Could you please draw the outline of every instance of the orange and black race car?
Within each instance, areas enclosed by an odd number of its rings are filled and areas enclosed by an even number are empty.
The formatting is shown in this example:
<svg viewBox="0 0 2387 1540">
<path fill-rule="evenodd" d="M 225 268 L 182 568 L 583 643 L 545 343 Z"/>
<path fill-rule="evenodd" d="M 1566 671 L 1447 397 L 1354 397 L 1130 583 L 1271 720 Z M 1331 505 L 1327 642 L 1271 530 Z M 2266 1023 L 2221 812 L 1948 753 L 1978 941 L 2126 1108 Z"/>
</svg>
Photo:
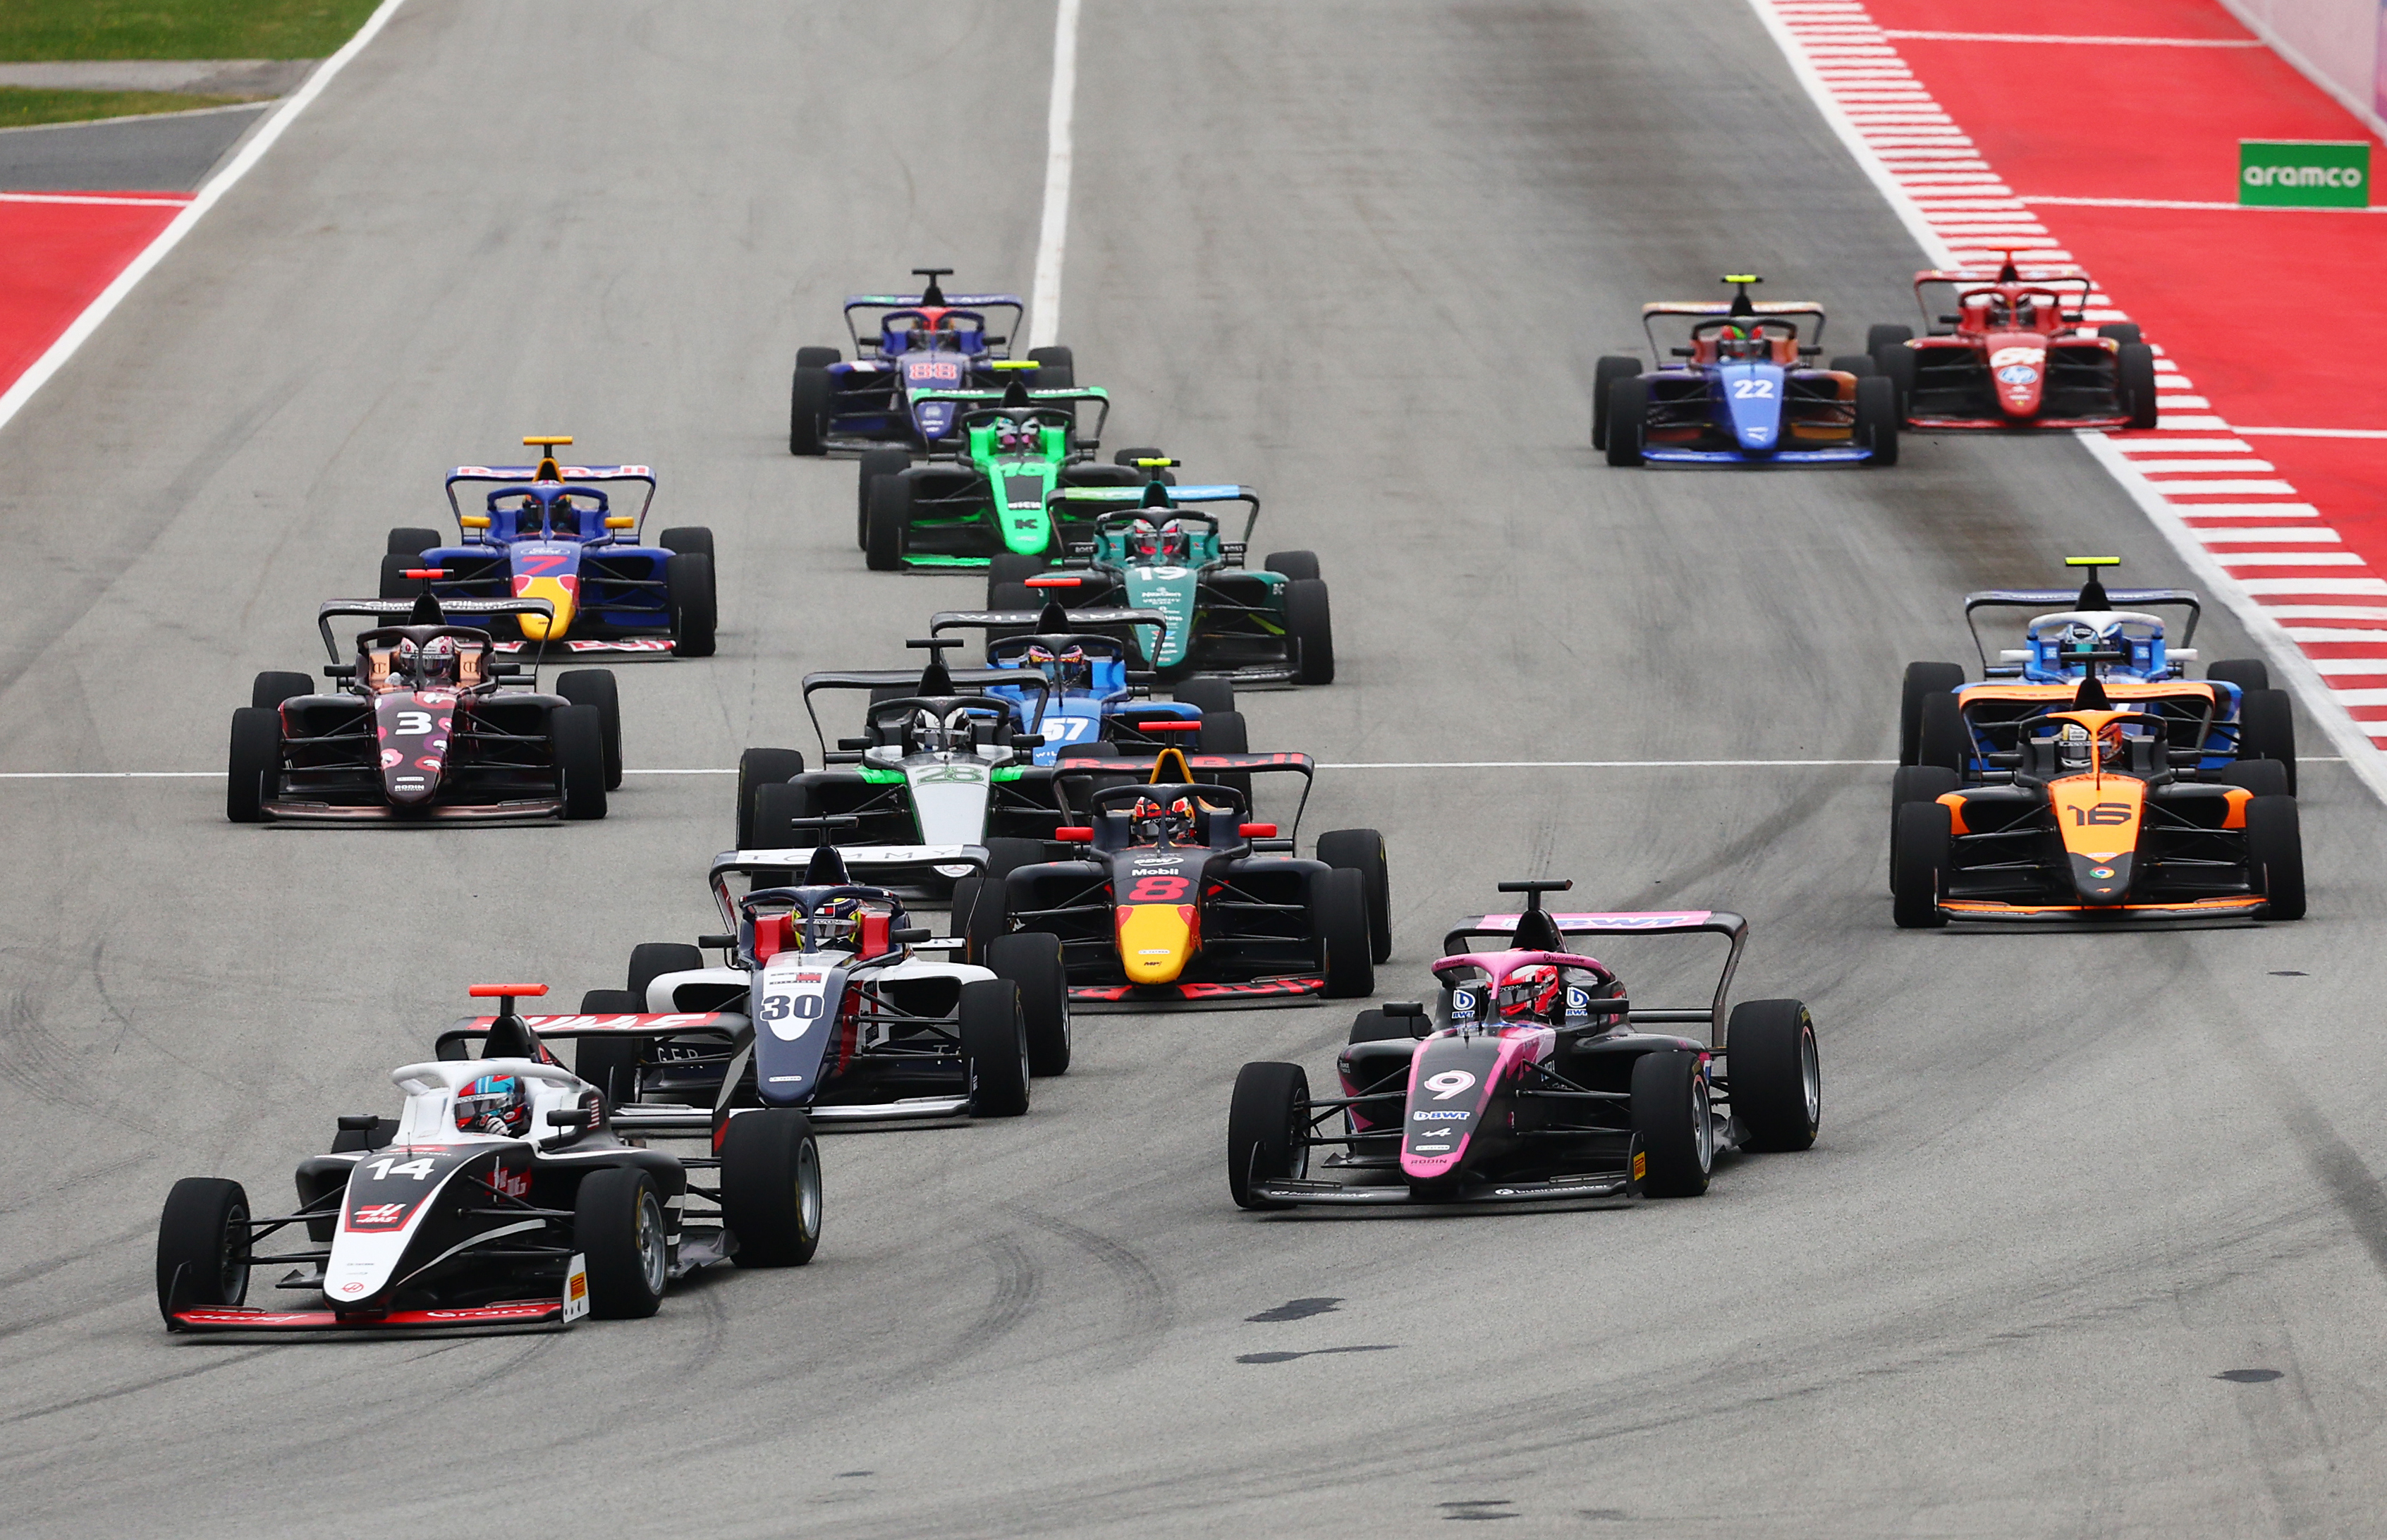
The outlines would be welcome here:
<svg viewBox="0 0 2387 1540">
<path fill-rule="evenodd" d="M 1086 824 L 1058 828 L 1056 840 L 1087 846 L 1085 857 L 1022 866 L 1001 877 L 962 878 L 953 897 L 954 930 L 967 940 L 973 958 L 1011 931 L 1047 931 L 1059 937 L 1071 1000 L 1085 1006 L 1282 1004 L 1307 997 L 1353 997 L 1373 992 L 1373 964 L 1389 955 L 1388 882 L 1383 840 L 1374 829 L 1337 830 L 1320 837 L 1316 859 L 1300 859 L 1274 824 L 1252 822 L 1246 790 L 1195 778 L 1206 767 L 1218 781 L 1271 770 L 1310 774 L 1309 759 L 1299 754 L 1192 756 L 1171 748 L 1153 757 L 1064 759 L 1058 776 L 1088 783 Z M 1147 780 L 1124 782 L 1122 773 L 1148 771 Z"/>
<path fill-rule="evenodd" d="M 2286 920 L 2303 917 L 2305 900 L 2297 805 L 2279 761 L 2243 759 L 2204 769 L 2209 717 L 2184 735 L 2171 716 L 2154 709 L 2117 709 L 2093 669 L 2077 686 L 2069 710 L 2037 710 L 2010 723 L 2009 746 L 1982 753 L 1968 777 L 1939 764 L 1901 766 L 1895 781 L 1890 862 L 1895 923 L 1904 928 L 1944 927 L 1951 919 L 2036 919 L 2253 917 Z"/>
</svg>

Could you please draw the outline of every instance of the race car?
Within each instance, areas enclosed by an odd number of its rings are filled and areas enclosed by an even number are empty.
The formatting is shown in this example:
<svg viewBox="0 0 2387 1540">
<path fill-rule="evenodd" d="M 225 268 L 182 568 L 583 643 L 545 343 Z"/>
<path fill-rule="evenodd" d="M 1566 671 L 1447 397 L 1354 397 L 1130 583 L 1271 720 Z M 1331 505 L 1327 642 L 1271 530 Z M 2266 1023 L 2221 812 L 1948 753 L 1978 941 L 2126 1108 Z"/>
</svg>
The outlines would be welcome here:
<svg viewBox="0 0 2387 1540">
<path fill-rule="evenodd" d="M 855 356 L 849 363 L 837 347 L 800 347 L 792 381 L 789 451 L 800 456 L 889 444 L 930 451 L 954 433 L 954 408 L 951 400 L 919 400 L 918 393 L 986 387 L 998 383 L 991 365 L 1010 358 L 1010 337 L 1018 334 L 1025 305 L 1017 296 L 1006 294 L 944 295 L 938 281 L 954 270 L 924 267 L 911 271 L 926 280 L 918 295 L 857 295 L 847 298 L 843 311 Z M 1030 349 L 1043 385 L 1065 390 L 1074 385 L 1073 354 L 1067 346 Z"/>
<path fill-rule="evenodd" d="M 1339 830 L 1321 837 L 1314 861 L 1295 857 L 1295 838 L 1250 818 L 1248 793 L 1216 778 L 1226 768 L 1312 774 L 1307 755 L 1189 757 L 1171 748 L 1148 760 L 1064 759 L 1058 772 L 1089 777 L 1087 824 L 1056 827 L 1055 840 L 1087 847 L 1081 858 L 1028 865 L 956 882 L 953 898 L 954 927 L 980 956 L 1020 932 L 1057 936 L 1073 1001 L 1112 1008 L 1192 1004 L 1271 1004 L 1317 996 L 1345 998 L 1372 992 L 1374 963 L 1390 953 L 1388 866 L 1383 837 L 1371 829 Z M 1148 767 L 1148 780 L 1118 785 L 1123 771 Z M 1196 781 L 1197 766 L 1215 779 Z"/>
<path fill-rule="evenodd" d="M 988 952 L 981 966 L 924 958 L 916 951 L 959 949 L 915 925 L 892 891 L 854 883 L 840 851 L 820 848 L 724 852 L 711 865 L 710 887 L 730 932 L 701 938 L 699 943 L 649 942 L 633 950 L 627 991 L 594 990 L 582 999 L 584 1016 L 606 1019 L 611 1012 L 689 1024 L 682 1034 L 584 1040 L 578 1070 L 604 1090 L 624 1130 L 696 1132 L 746 1107 L 799 1108 L 822 1124 L 1021 1116 L 1029 1108 L 1029 1078 L 1065 1074 L 1071 1056 L 1070 1011 L 1057 949 L 1049 937 L 1019 936 Z M 984 851 L 955 852 L 979 870 Z M 705 950 L 723 953 L 722 966 L 706 966 Z"/>
<path fill-rule="evenodd" d="M 2300 919 L 2306 906 L 2298 810 L 2281 764 L 2272 760 L 2235 760 L 2206 769 L 2210 715 L 2187 720 L 2174 697 L 2116 702 L 2097 674 L 2101 654 L 2092 651 L 2066 710 L 2034 701 L 2027 715 L 1982 726 L 1980 735 L 2012 745 L 1968 756 L 1964 771 L 1931 764 L 1901 767 L 1894 781 L 1890 858 L 1895 923 L 1901 928 L 1941 928 L 1951 920 Z M 2128 697 L 2153 695 L 2160 687 L 2124 683 L 2115 691 Z M 1996 709 L 2002 702 L 1967 701 L 1965 717 Z"/>
<path fill-rule="evenodd" d="M 517 616 L 539 624 L 553 613 L 546 599 L 457 600 L 447 606 L 426 594 L 412 600 L 333 600 L 320 607 L 318 621 L 335 692 L 321 695 L 302 672 L 266 672 L 256 676 L 250 706 L 234 711 L 229 748 L 227 814 L 232 822 L 498 821 L 602 818 L 623 774 L 618 695 L 612 674 L 593 669 L 562 673 L 552 695 L 506 686 L 526 678 L 536 686 L 536 665 L 499 661 L 489 630 L 449 624 L 448 607 L 461 616 Z M 400 624 L 365 629 L 355 637 L 353 662 L 342 663 L 331 622 L 343 616 L 400 617 Z"/>
<path fill-rule="evenodd" d="M 1929 325 L 1921 338 L 1903 325 L 1877 324 L 1869 331 L 1867 353 L 1895 387 L 1902 421 L 1917 429 L 2153 429 L 2159 420 L 2153 354 L 2134 323 L 2103 324 L 2092 334 L 2081 328 L 2092 283 L 2080 268 L 2069 266 L 2034 268 L 2026 277 L 2010 252 L 1996 271 L 1935 270 L 1919 272 L 1913 281 L 1918 303 Z"/>
<path fill-rule="evenodd" d="M 1432 1008 L 1413 1001 L 1359 1012 L 1337 1064 L 1341 1095 L 1312 1097 L 1303 1067 L 1293 1063 L 1246 1063 L 1234 1083 L 1228 1127 L 1228 1179 L 1232 1200 L 1243 1207 L 1518 1202 L 1697 1196 L 1707 1191 L 1718 1157 L 1737 1153 L 1809 1149 L 1820 1127 L 1821 1079 L 1813 1019 L 1799 1000 L 1742 1001 L 1725 1016 L 1726 996 L 1747 939 L 1747 921 L 1724 911 L 1556 914 L 1542 909 L 1542 896 L 1570 882 L 1501 882 L 1500 891 L 1525 894 L 1524 912 L 1471 918 L 1446 937 L 1432 970 L 1440 988 Z M 1633 1003 L 1615 971 L 1568 945 L 1571 937 L 1701 936 L 1726 937 L 1729 948 L 1711 999 L 1698 1007 L 1655 1008 Z M 1335 1148 L 1313 1170 L 1311 1151 Z M 1704 1026 L 1696 1037 L 1665 1029 Z"/>
<path fill-rule="evenodd" d="M 1823 308 L 1812 302 L 1756 302 L 1748 291 L 1761 277 L 1744 273 L 1724 277 L 1737 290 L 1730 302 L 1658 302 L 1643 306 L 1643 323 L 1658 367 L 1647 372 L 1634 356 L 1604 356 L 1595 367 L 1592 440 L 1613 466 L 1631 467 L 1646 463 L 1895 465 L 1899 456 L 1897 403 L 1889 383 L 1875 381 L 1872 360 L 1856 355 L 1834 359 L 1829 369 L 1814 368 L 1826 320 Z M 1811 322 L 1807 342 L 1801 343 L 1801 325 Z"/>
<path fill-rule="evenodd" d="M 1991 752 L 2014 751 L 2027 723 L 2072 705 L 2078 684 L 2093 670 L 2113 697 L 2166 718 L 2166 750 L 2203 750 L 2195 768 L 2215 773 L 2234 761 L 2276 761 L 2290 792 L 2297 788 L 2293 717 L 2286 692 L 2269 688 L 2267 668 L 2260 659 L 2223 660 L 2207 666 L 2204 681 L 2189 680 L 2183 665 L 2198 658 L 2190 646 L 2202 611 L 2198 595 L 2184 589 L 2106 589 L 2101 573 L 2119 564 L 2116 556 L 2074 556 L 2065 563 L 2084 574 L 2079 590 L 1987 590 L 1966 596 L 1964 612 L 1983 666 L 1984 680 L 1969 681 L 1963 666 L 1944 662 L 1913 662 L 1905 671 L 1901 706 L 1900 762 L 1902 766 L 1938 766 L 1966 778 L 1986 768 Z M 1977 615 L 2040 611 L 2024 624 L 2021 647 L 2001 648 L 1993 663 Z M 2159 610 L 2181 612 L 2186 619 L 2174 647 Z"/>
<path fill-rule="evenodd" d="M 527 643 L 543 650 L 703 657 L 714 652 L 717 611 L 712 531 L 701 525 L 665 529 L 653 548 L 641 543 L 639 532 L 655 493 L 654 473 L 646 465 L 561 466 L 553 451 L 574 442 L 570 436 L 531 436 L 523 442 L 542 451 L 537 466 L 458 466 L 448 476 L 445 489 L 461 533 L 459 543 L 447 544 L 430 528 L 393 528 L 383 561 L 380 598 L 408 600 L 426 591 L 442 600 L 537 597 L 551 604 L 552 620 L 528 615 L 520 619 L 521 638 L 500 641 L 500 651 L 517 652 Z M 626 484 L 645 487 L 636 512 L 616 512 L 608 487 Z M 492 486 L 478 511 L 466 512 L 458 499 L 458 488 Z"/>
<path fill-rule="evenodd" d="M 970 622 L 1001 628 L 1029 625 L 1038 603 L 1058 598 L 1074 610 L 1118 606 L 1160 613 L 1165 624 L 1131 626 L 1144 667 L 1168 681 L 1214 675 L 1242 683 L 1331 684 L 1335 669 L 1330 598 L 1314 551 L 1272 552 L 1258 570 L 1244 565 L 1249 537 L 1259 513 L 1259 499 L 1253 488 L 1236 485 L 1176 486 L 1167 476 L 1175 461 L 1155 456 L 1139 460 L 1134 468 L 1150 478 L 1138 486 L 1063 487 L 1052 499 L 1068 524 L 1090 536 L 1068 546 L 1067 564 L 1048 570 L 1040 555 L 998 556 L 990 568 L 989 610 Z M 1224 539 L 1219 520 L 1198 504 L 1243 503 L 1247 511 L 1240 539 Z"/>
<path fill-rule="evenodd" d="M 299 1163 L 294 1211 L 256 1218 L 241 1183 L 218 1177 L 185 1177 L 171 1189 L 161 1215 L 156 1256 L 158 1304 L 170 1332 L 264 1332 L 500 1328 L 654 1315 L 669 1284 L 725 1259 L 748 1268 L 803 1265 L 815 1255 L 824 1214 L 818 1150 L 808 1117 L 793 1106 L 735 1110 L 688 1130 L 643 1129 L 625 1141 L 605 1094 L 557 1061 L 543 1037 L 603 1037 L 609 1047 L 686 1034 L 689 1017 L 524 1018 L 513 1002 L 545 995 L 543 984 L 474 985 L 471 995 L 499 1000 L 497 1013 L 444 1036 L 440 1058 L 397 1068 L 390 1078 L 406 1097 L 400 1117 L 341 1116 L 330 1153 Z M 280 1307 L 246 1303 L 253 1273 L 287 1269 L 272 1286 L 296 1296 Z M 675 1131 L 706 1140 L 706 1153 L 680 1155 L 647 1146 L 651 1137 Z M 264 1256 L 255 1249 L 272 1235 L 304 1231 L 308 1247 Z M 485 1046 L 482 1057 L 463 1056 L 474 1037 Z"/>
<path fill-rule="evenodd" d="M 859 539 L 869 569 L 983 567 L 999 552 L 1042 554 L 1069 538 L 1047 500 L 1058 487 L 1113 485 L 1134 474 L 1125 468 L 1093 461 L 1108 410 L 1108 397 L 1099 389 L 1029 388 L 1022 376 L 1041 367 L 1028 360 L 1004 360 L 991 366 L 1006 382 L 1001 390 L 916 393 L 916 410 L 938 405 L 954 412 L 955 434 L 916 464 L 896 450 L 865 454 L 859 467 Z M 1080 435 L 1080 408 L 1095 408 L 1092 432 Z"/>
</svg>

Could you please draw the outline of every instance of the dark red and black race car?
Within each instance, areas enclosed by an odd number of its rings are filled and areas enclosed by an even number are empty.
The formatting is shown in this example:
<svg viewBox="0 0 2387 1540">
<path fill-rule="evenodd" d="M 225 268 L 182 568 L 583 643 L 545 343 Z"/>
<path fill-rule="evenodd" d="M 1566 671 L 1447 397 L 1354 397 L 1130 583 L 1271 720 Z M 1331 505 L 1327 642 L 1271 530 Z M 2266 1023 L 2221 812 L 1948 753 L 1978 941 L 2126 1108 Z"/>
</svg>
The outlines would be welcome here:
<svg viewBox="0 0 2387 1540">
<path fill-rule="evenodd" d="M 613 674 L 597 668 L 562 673 L 553 694 L 507 686 L 536 679 L 536 665 L 497 661 L 489 630 L 449 624 L 449 615 L 539 614 L 552 608 L 541 600 L 438 600 L 426 595 L 412 600 L 334 600 L 318 612 L 334 692 L 321 694 L 304 673 L 269 672 L 257 675 L 251 705 L 234 712 L 230 742 L 227 813 L 233 822 L 474 821 L 601 818 L 622 774 L 618 699 Z M 353 661 L 342 663 L 331 622 L 340 616 L 402 617 L 402 623 L 368 628 L 356 637 Z"/>
<path fill-rule="evenodd" d="M 1894 382 L 1905 423 L 1921 429 L 2005 429 L 2154 428 L 2158 411 L 2153 353 L 2133 323 L 2115 322 L 2086 331 L 2084 316 L 2092 283 L 2078 267 L 2033 268 L 2026 277 L 2010 256 L 1994 272 L 1960 270 L 1918 272 L 1913 284 L 1928 327 L 1920 338 L 1903 325 L 1875 325 L 1868 334 L 1868 349 L 1877 369 Z"/>
<path fill-rule="evenodd" d="M 1798 1000 L 1749 1001 L 1724 1011 L 1747 934 L 1747 921 L 1725 912 L 1552 914 L 1541 908 L 1541 894 L 1572 887 L 1562 881 L 1500 883 L 1500 891 L 1526 894 L 1524 912 L 1472 918 L 1445 938 L 1437 999 L 1360 1012 L 1337 1066 L 1343 1094 L 1313 1098 L 1298 1064 L 1247 1063 L 1236 1080 L 1228 1128 L 1228 1183 L 1237 1205 L 1251 1209 L 1320 1205 L 1503 1202 L 1697 1195 L 1706 1191 L 1717 1156 L 1738 1151 L 1808 1149 L 1818 1132 L 1822 1086 L 1812 1020 Z M 1711 1001 L 1673 1009 L 1633 1003 L 1614 970 L 1568 946 L 1568 937 L 1722 935 L 1729 947 Z M 1312 1150 L 1334 1149 L 1313 1171 Z M 1494 950 L 1477 950 L 1478 938 L 1497 938 Z M 1697 1037 L 1669 1029 L 1699 1026 Z"/>
<path fill-rule="evenodd" d="M 1172 748 L 1155 756 L 1063 759 L 1056 776 L 1066 799 L 1073 777 L 1091 788 L 1071 802 L 1088 810 L 1086 823 L 1058 828 L 1057 840 L 1086 847 L 1084 858 L 1025 865 L 1002 877 L 964 877 L 954 890 L 954 928 L 969 940 L 974 957 L 1008 932 L 1042 931 L 1058 936 L 1073 1002 L 1114 1006 L 1276 1003 L 1307 996 L 1351 997 L 1372 992 L 1374 963 L 1389 954 L 1389 882 L 1383 840 L 1375 829 L 1339 830 L 1320 837 L 1316 860 L 1297 858 L 1293 838 L 1251 818 L 1248 791 L 1196 779 L 1205 768 L 1221 777 L 1275 771 L 1311 775 L 1312 764 L 1305 754 L 1186 756 Z"/>
</svg>

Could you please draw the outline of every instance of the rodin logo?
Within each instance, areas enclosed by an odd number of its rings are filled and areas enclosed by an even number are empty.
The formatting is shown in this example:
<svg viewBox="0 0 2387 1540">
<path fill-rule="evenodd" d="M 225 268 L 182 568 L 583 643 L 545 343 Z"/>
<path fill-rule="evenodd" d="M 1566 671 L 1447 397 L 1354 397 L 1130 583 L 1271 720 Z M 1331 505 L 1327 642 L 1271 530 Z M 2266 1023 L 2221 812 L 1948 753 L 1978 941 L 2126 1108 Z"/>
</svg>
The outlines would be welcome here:
<svg viewBox="0 0 2387 1540">
<path fill-rule="evenodd" d="M 2369 203 L 2369 147 L 2367 142 L 2313 142 L 2242 140 L 2238 202 L 2246 206 L 2362 208 Z"/>
</svg>

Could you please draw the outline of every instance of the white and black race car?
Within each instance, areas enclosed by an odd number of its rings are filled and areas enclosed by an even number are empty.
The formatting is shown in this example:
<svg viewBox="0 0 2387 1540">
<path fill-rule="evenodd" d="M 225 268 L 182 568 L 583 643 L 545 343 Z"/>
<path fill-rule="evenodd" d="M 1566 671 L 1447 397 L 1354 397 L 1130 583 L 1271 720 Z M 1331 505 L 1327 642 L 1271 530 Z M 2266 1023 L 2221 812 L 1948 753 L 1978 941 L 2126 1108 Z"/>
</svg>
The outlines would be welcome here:
<svg viewBox="0 0 2387 1540">
<path fill-rule="evenodd" d="M 298 1165 L 295 1211 L 258 1218 L 240 1182 L 214 1177 L 185 1177 L 171 1189 L 160 1221 L 157 1256 L 158 1300 L 169 1331 L 263 1332 L 516 1326 L 654 1314 L 670 1281 L 724 1259 L 752 1268 L 802 1265 L 815 1254 L 823 1223 L 819 1155 L 809 1119 L 797 1108 L 757 1109 L 701 1129 L 713 1153 L 682 1156 L 624 1141 L 600 1090 L 560 1065 L 513 999 L 545 994 L 544 985 L 475 985 L 471 993 L 500 1000 L 497 1016 L 468 1019 L 441 1036 L 441 1058 L 392 1072 L 407 1102 L 396 1121 L 373 1115 L 342 1116 L 332 1152 Z M 638 1017 L 554 1022 L 552 1034 L 628 1041 L 674 1036 L 703 1022 Z M 253 1272 L 287 1269 L 271 1286 L 294 1296 L 285 1307 L 248 1303 Z M 293 1230 L 305 1231 L 309 1248 L 259 1256 L 259 1243 Z M 483 1056 L 466 1056 L 473 1039 L 483 1041 Z"/>
</svg>

